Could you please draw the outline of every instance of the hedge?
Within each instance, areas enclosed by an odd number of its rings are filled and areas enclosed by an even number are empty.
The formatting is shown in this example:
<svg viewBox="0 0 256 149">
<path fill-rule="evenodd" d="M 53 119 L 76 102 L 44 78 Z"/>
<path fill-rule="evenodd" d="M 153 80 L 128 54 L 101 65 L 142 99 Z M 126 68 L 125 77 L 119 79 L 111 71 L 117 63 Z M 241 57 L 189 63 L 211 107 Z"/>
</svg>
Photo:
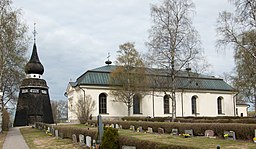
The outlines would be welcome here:
<svg viewBox="0 0 256 149">
<path fill-rule="evenodd" d="M 256 118 L 254 117 L 236 117 L 224 116 L 220 116 L 218 117 L 177 117 L 175 120 L 175 122 L 195 123 L 217 123 L 215 122 L 222 123 L 241 123 L 252 124 L 256 124 Z M 152 118 L 148 117 L 123 117 L 122 120 L 125 121 L 145 121 L 160 122 L 171 121 L 171 117 L 156 117 Z"/>
<path fill-rule="evenodd" d="M 171 133 L 172 129 L 178 129 L 179 133 L 181 134 L 185 132 L 185 130 L 189 129 L 193 129 L 193 132 L 195 136 L 199 136 L 204 135 L 205 130 L 213 130 L 216 136 L 221 137 L 219 138 L 224 138 L 223 135 L 224 131 L 233 131 L 236 133 L 236 137 L 237 139 L 246 140 L 251 140 L 254 136 L 254 130 L 256 129 L 256 125 L 255 124 L 251 124 L 231 123 L 192 123 L 162 122 L 155 122 L 135 121 L 108 121 L 104 120 L 103 122 L 106 126 L 106 124 L 112 125 L 110 124 L 117 124 L 122 125 L 123 130 L 124 129 L 129 129 L 131 125 L 135 126 L 136 129 L 140 126 L 146 131 L 149 127 L 153 128 L 153 132 L 157 132 L 159 127 L 164 128 L 166 134 L 167 133 Z M 96 123 L 96 121 L 89 121 L 92 125 L 92 123 Z"/>
<path fill-rule="evenodd" d="M 75 134 L 76 134 L 76 135 L 78 139 L 79 134 L 83 134 L 85 136 L 91 136 L 93 140 L 94 139 L 98 138 L 97 137 L 97 131 L 95 130 L 91 130 L 87 128 L 80 128 L 72 126 L 65 125 L 65 126 L 56 125 L 48 124 L 37 122 L 36 124 L 36 128 L 41 127 L 45 129 L 43 130 L 47 130 L 47 127 L 53 127 L 53 128 L 58 130 L 60 132 L 58 133 L 63 133 L 64 138 L 67 138 L 72 139 L 72 135 Z"/>
<path fill-rule="evenodd" d="M 196 148 L 183 145 L 174 144 L 172 145 L 156 142 L 151 141 L 147 140 L 139 140 L 139 139 L 127 136 L 118 136 L 119 149 L 120 148 L 123 146 L 136 146 L 137 149 L 196 149 Z M 54 128 L 59 130 L 59 132 L 63 133 L 65 138 L 73 139 L 72 138 L 72 134 L 76 134 L 78 136 L 79 134 L 88 135 L 92 137 L 94 139 L 96 139 L 97 133 L 97 131 L 89 130 L 83 128 L 79 128 L 72 126 L 64 125 L 66 126 L 61 126 L 48 124 L 37 122 L 36 124 L 36 128 L 42 127 L 41 128 L 45 129 L 43 130 L 47 130 L 47 127 L 54 127 Z M 93 123 L 94 123 L 94 121 L 90 121 Z"/>
<path fill-rule="evenodd" d="M 126 145 L 127 146 L 136 146 L 137 149 L 197 149 L 193 147 L 189 147 L 184 145 L 172 144 L 174 145 L 165 144 L 157 142 L 155 142 L 147 140 L 140 140 L 136 138 L 124 136 L 119 136 L 119 145 L 122 146 Z"/>
</svg>

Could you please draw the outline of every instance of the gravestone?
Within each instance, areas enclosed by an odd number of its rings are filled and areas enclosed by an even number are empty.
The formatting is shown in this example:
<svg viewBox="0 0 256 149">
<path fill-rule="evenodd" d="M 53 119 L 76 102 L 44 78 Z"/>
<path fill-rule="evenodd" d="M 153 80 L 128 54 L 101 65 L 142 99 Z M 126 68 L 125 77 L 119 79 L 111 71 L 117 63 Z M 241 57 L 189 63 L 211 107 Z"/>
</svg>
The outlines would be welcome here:
<svg viewBox="0 0 256 149">
<path fill-rule="evenodd" d="M 153 128 L 149 127 L 148 126 L 148 131 L 146 132 L 150 133 L 153 133 Z"/>
<path fill-rule="evenodd" d="M 193 130 L 191 129 L 189 130 L 185 130 L 185 134 L 189 134 L 192 138 L 194 135 L 193 134 Z"/>
<path fill-rule="evenodd" d="M 172 122 L 169 120 L 164 120 L 164 122 Z"/>
<path fill-rule="evenodd" d="M 138 128 L 138 132 L 143 132 L 142 126 L 139 126 Z"/>
<path fill-rule="evenodd" d="M 55 137 L 59 138 L 57 137 L 59 137 L 58 130 L 55 130 Z"/>
<path fill-rule="evenodd" d="M 179 135 L 178 130 L 179 129 L 172 129 L 171 135 Z"/>
<path fill-rule="evenodd" d="M 122 129 L 122 125 L 120 125 L 119 128 Z"/>
<path fill-rule="evenodd" d="M 158 128 L 158 134 L 164 134 L 164 129 L 162 128 Z"/>
<path fill-rule="evenodd" d="M 86 147 L 91 147 L 91 137 L 90 136 L 86 136 Z"/>
<path fill-rule="evenodd" d="M 79 135 L 79 143 L 81 146 L 85 145 L 84 135 L 80 134 Z"/>
<path fill-rule="evenodd" d="M 59 135 L 61 139 L 64 139 L 64 134 L 60 132 Z"/>
<path fill-rule="evenodd" d="M 112 125 L 109 127 L 115 128 L 114 124 L 110 124 Z"/>
<path fill-rule="evenodd" d="M 51 131 L 52 135 L 55 136 L 55 130 L 52 126 Z"/>
<path fill-rule="evenodd" d="M 101 143 L 104 131 L 102 120 L 102 119 L 101 115 L 99 115 L 97 116 L 98 124 L 98 143 Z"/>
<path fill-rule="evenodd" d="M 96 142 L 93 138 L 92 145 L 92 147 L 93 149 L 96 148 Z"/>
<path fill-rule="evenodd" d="M 130 127 L 131 132 L 132 131 L 135 132 L 135 128 L 132 124 Z"/>
<path fill-rule="evenodd" d="M 205 136 L 208 137 L 213 137 L 214 135 L 214 131 L 212 130 L 206 130 L 205 132 Z"/>
<path fill-rule="evenodd" d="M 235 132 L 233 131 L 224 131 L 224 135 L 227 134 L 229 136 L 225 137 L 225 138 L 229 140 L 236 140 Z"/>
<path fill-rule="evenodd" d="M 73 134 L 72 136 L 72 140 L 73 144 L 77 144 L 77 139 L 76 134 Z"/>
<path fill-rule="evenodd" d="M 136 149 L 136 147 L 134 146 L 122 146 L 122 149 Z"/>
<path fill-rule="evenodd" d="M 115 128 L 119 129 L 119 125 L 117 124 L 116 123 Z"/>
<path fill-rule="evenodd" d="M 52 127 L 50 127 L 50 133 L 54 134 L 53 130 L 54 132 L 54 128 Z"/>
<path fill-rule="evenodd" d="M 47 129 L 47 132 L 51 133 L 49 132 L 51 132 L 51 128 L 49 126 Z"/>
</svg>

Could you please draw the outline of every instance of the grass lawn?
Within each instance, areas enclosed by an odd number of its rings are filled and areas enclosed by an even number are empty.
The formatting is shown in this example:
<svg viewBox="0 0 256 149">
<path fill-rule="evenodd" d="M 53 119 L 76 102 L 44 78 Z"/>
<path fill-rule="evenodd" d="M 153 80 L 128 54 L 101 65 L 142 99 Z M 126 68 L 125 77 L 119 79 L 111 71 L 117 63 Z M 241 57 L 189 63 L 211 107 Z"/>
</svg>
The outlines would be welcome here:
<svg viewBox="0 0 256 149">
<path fill-rule="evenodd" d="M 218 139 L 202 137 L 185 138 L 178 136 L 172 136 L 167 134 L 161 135 L 157 134 L 153 134 L 143 133 L 133 132 L 129 130 L 119 130 L 119 135 L 129 136 L 133 137 L 137 139 L 143 140 L 147 140 L 165 143 L 166 144 L 180 144 L 185 145 L 189 147 L 193 146 L 194 147 L 205 149 L 216 149 L 216 145 L 220 145 L 221 149 L 256 149 L 256 144 L 255 144 L 251 141 L 245 141 L 235 140 L 237 141 L 230 140 Z"/>
<path fill-rule="evenodd" d="M 251 141 L 246 141 L 236 140 L 236 141 L 220 139 L 214 139 L 203 137 L 184 138 L 179 136 L 173 136 L 166 134 L 163 135 L 133 132 L 129 130 L 120 129 L 119 131 L 119 135 L 125 136 L 129 136 L 140 140 L 147 140 L 164 143 L 165 144 L 180 144 L 185 145 L 189 147 L 193 146 L 194 147 L 205 149 L 216 149 L 216 145 L 220 145 L 221 149 L 256 149 L 256 144 L 255 144 Z M 73 145 L 71 139 L 56 139 L 55 137 L 51 137 L 47 135 L 43 132 L 37 129 L 33 129 L 29 127 L 30 128 L 22 128 L 21 131 L 26 141 L 30 148 L 36 149 L 39 148 L 56 149 L 54 148 L 68 149 L 72 148 L 75 149 L 80 147 L 77 145 Z M 72 126 L 75 127 L 84 128 L 88 128 L 87 126 L 83 125 L 65 125 L 68 127 Z M 90 130 L 95 129 L 97 129 L 97 127 L 93 127 L 92 129 L 90 126 Z"/>
<path fill-rule="evenodd" d="M 6 136 L 8 132 L 7 131 L 3 131 L 3 133 L 0 133 L 0 148 L 4 147 L 3 146 L 3 144 L 5 140 Z"/>
<path fill-rule="evenodd" d="M 29 127 L 25 128 L 21 128 L 20 130 L 26 142 L 31 149 L 79 149 L 79 146 L 77 145 L 73 145 L 72 140 L 70 139 L 58 139 L 54 137 L 49 136 L 43 132 L 37 129 L 31 128 L 32 127 Z"/>
</svg>

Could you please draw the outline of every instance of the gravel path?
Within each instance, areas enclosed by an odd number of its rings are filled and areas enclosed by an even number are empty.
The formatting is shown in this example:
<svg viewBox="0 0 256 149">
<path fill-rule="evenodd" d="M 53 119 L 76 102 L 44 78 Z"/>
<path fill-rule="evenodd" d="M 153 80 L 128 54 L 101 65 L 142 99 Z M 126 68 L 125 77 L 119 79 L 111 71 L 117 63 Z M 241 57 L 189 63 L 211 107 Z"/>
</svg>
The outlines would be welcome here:
<svg viewBox="0 0 256 149">
<path fill-rule="evenodd" d="M 20 127 L 13 127 L 11 128 L 10 128 L 7 135 L 3 145 L 3 149 L 29 149 L 29 148 L 20 132 Z"/>
</svg>

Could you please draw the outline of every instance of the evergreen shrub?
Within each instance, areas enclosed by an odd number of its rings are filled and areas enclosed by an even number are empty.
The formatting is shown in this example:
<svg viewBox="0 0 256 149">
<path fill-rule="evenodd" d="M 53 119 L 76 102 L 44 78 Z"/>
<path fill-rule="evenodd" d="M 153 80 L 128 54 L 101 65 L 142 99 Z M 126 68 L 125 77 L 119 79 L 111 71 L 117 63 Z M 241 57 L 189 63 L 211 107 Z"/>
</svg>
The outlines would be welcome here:
<svg viewBox="0 0 256 149">
<path fill-rule="evenodd" d="M 110 127 L 105 127 L 104 133 L 103 135 L 102 142 L 100 146 L 101 149 L 118 149 L 119 145 L 118 143 L 118 139 L 119 135 L 118 134 L 118 130 L 114 128 Z"/>
</svg>

